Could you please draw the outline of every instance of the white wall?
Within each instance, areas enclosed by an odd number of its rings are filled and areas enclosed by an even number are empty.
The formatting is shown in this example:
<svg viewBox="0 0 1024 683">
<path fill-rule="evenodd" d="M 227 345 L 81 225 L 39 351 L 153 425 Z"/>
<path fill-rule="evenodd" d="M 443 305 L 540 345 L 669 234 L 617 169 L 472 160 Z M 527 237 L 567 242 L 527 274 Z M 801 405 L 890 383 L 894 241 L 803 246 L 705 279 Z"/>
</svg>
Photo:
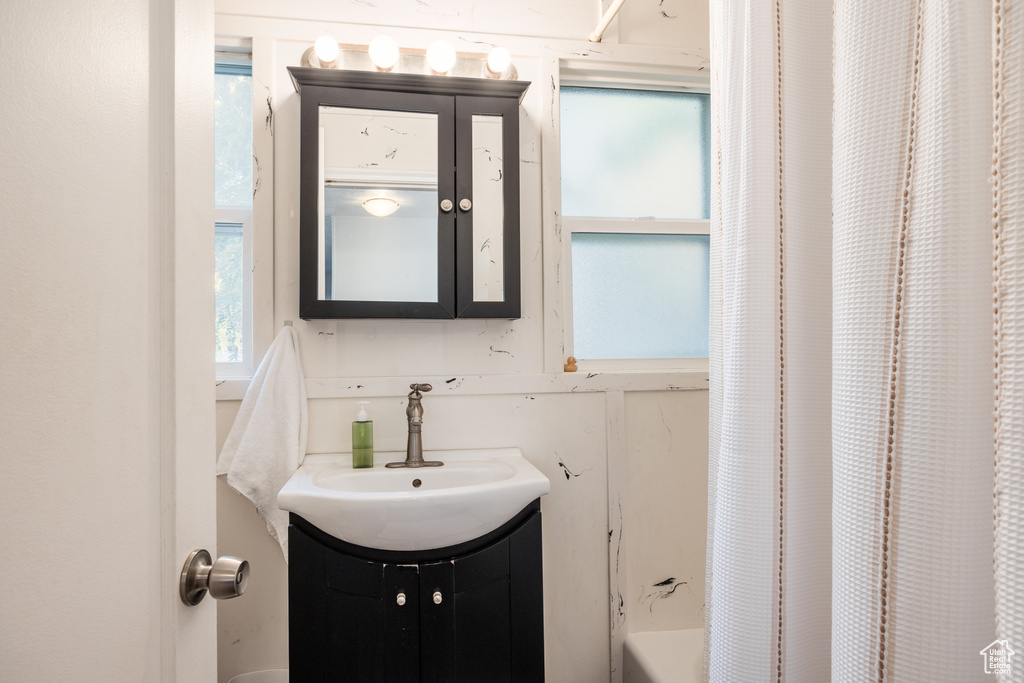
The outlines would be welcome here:
<svg viewBox="0 0 1024 683">
<path fill-rule="evenodd" d="M 628 579 L 625 600 L 629 613 L 629 632 L 703 627 L 707 487 L 708 417 L 708 392 L 630 392 L 625 395 L 626 469 L 625 508 L 627 521 L 624 536 L 628 544 L 626 575 Z"/>
<path fill-rule="evenodd" d="M 614 375 L 546 374 L 545 293 L 542 230 L 542 137 L 552 113 L 545 110 L 545 71 L 555 58 L 629 60 L 641 55 L 662 64 L 698 63 L 707 52 L 707 0 L 631 0 L 601 46 L 584 42 L 601 12 L 596 1 L 486 3 L 451 0 L 444 2 L 330 3 L 311 0 L 288 4 L 289 19 L 260 17 L 279 13 L 267 1 L 224 0 L 218 4 L 217 30 L 220 35 L 267 37 L 272 67 L 265 86 L 274 105 L 274 330 L 291 320 L 298 331 L 310 398 L 309 452 L 348 451 L 356 400 L 372 400 L 377 450 L 404 450 L 406 435 L 404 407 L 410 380 L 432 381 L 436 390 L 425 398 L 424 442 L 427 449 L 516 446 L 551 479 L 553 492 L 543 499 L 547 679 L 556 682 L 618 680 L 609 670 L 615 648 L 628 628 L 654 629 L 698 627 L 702 620 L 707 434 L 706 373 Z M 423 48 L 437 36 L 451 39 L 460 50 L 487 51 L 485 45 L 500 41 L 510 47 L 521 79 L 533 81 L 521 108 L 522 319 L 516 320 L 408 321 L 369 320 L 304 322 L 297 318 L 299 102 L 286 70 L 318 34 L 330 31 L 342 42 L 365 44 L 385 25 L 402 47 Z M 243 671 L 287 666 L 286 566 L 252 508 L 221 484 L 217 509 L 221 552 L 246 556 L 254 563 L 248 596 L 220 604 L 220 681 Z M 237 409 L 236 401 L 218 403 L 218 428 L 222 441 Z M 667 589 L 653 585 L 673 577 Z"/>
<path fill-rule="evenodd" d="M 304 0 L 288 3 L 286 12 L 276 0 L 219 0 L 216 4 L 218 14 L 282 19 L 286 21 L 304 20 L 324 25 L 330 23 L 376 27 L 388 26 L 451 32 L 556 38 L 585 41 L 611 0 L 504 0 L 500 2 L 472 0 Z M 628 0 L 605 35 L 605 43 L 616 43 L 704 49 L 707 55 L 708 39 L 708 0 Z"/>
</svg>

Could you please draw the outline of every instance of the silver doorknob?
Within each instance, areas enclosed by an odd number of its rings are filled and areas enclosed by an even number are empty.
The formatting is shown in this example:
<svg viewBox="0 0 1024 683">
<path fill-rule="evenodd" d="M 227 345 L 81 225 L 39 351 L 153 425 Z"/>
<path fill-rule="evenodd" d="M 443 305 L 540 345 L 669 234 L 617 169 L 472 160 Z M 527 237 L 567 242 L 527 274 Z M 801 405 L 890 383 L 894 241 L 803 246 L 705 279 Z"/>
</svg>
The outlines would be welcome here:
<svg viewBox="0 0 1024 683">
<path fill-rule="evenodd" d="M 398 593 L 396 600 L 397 605 L 402 606 L 406 605 L 406 597 L 404 593 Z"/>
<path fill-rule="evenodd" d="M 230 556 L 222 556 L 212 563 L 210 553 L 204 549 L 198 549 L 190 553 L 182 569 L 179 585 L 179 594 L 183 602 L 189 605 L 198 605 L 208 592 L 215 599 L 225 599 L 237 597 L 243 594 L 248 582 L 250 570 L 247 560 Z"/>
<path fill-rule="evenodd" d="M 467 198 L 463 198 L 459 204 L 460 208 L 464 211 L 469 211 L 472 207 L 472 201 Z"/>
<path fill-rule="evenodd" d="M 453 207 L 453 202 L 449 199 L 445 199 L 441 201 L 440 206 L 441 210 L 446 213 L 451 211 Z"/>
<path fill-rule="evenodd" d="M 442 602 L 442 594 L 438 591 L 433 593 L 433 600 L 434 604 L 441 604 Z"/>
</svg>

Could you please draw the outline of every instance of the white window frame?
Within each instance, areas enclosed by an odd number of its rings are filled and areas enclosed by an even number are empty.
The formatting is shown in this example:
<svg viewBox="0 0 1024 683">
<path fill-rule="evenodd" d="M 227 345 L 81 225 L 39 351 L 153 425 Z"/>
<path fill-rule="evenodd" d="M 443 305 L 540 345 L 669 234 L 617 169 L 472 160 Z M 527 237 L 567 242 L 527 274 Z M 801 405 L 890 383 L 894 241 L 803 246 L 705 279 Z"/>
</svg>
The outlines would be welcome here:
<svg viewBox="0 0 1024 683">
<path fill-rule="evenodd" d="M 216 57 L 252 59 L 253 141 L 253 181 L 257 188 L 254 192 L 252 207 L 216 207 L 215 216 L 216 222 L 243 223 L 245 308 L 250 320 L 244 322 L 245 331 L 249 332 L 245 346 L 245 361 L 241 363 L 216 363 L 216 400 L 236 400 L 242 398 L 256 369 L 273 341 L 275 326 L 274 293 L 274 145 L 270 97 L 271 91 L 266 84 L 274 82 L 273 39 L 267 38 L 246 39 L 217 36 Z"/>
<path fill-rule="evenodd" d="M 564 60 L 552 60 L 544 77 L 552 86 L 548 95 L 553 124 L 544 144 L 545 222 L 551 224 L 544 235 L 554 235 L 556 243 L 544 255 L 553 262 L 554 269 L 545 271 L 545 309 L 546 348 L 545 363 L 548 372 L 561 371 L 567 357 L 574 356 L 571 246 L 573 233 L 670 234 L 710 234 L 710 219 L 678 220 L 644 218 L 566 217 L 561 214 L 561 148 L 559 115 L 560 111 L 559 90 L 564 86 L 685 92 L 709 94 L 711 88 L 707 78 L 694 76 L 692 70 L 667 68 L 662 66 L 639 66 L 617 67 L 605 64 L 598 69 L 595 65 Z M 698 358 L 627 359 L 576 359 L 580 372 L 673 370 L 708 370 L 708 357 Z"/>
</svg>

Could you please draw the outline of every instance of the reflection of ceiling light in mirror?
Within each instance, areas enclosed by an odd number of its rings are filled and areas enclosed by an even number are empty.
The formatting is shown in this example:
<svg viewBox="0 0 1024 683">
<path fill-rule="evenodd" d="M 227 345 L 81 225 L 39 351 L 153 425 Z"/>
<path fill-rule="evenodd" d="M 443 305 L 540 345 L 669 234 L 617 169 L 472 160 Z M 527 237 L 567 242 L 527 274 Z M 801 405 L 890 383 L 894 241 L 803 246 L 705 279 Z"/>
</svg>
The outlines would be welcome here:
<svg viewBox="0 0 1024 683">
<path fill-rule="evenodd" d="M 399 48 L 393 39 L 385 35 L 376 36 L 369 44 L 368 50 L 371 60 L 378 69 L 385 71 L 389 71 L 397 64 L 399 57 Z"/>
<path fill-rule="evenodd" d="M 400 204 L 396 201 L 392 199 L 383 197 L 376 197 L 364 201 L 362 205 L 365 210 L 372 215 L 378 217 L 386 217 L 391 215 L 399 208 Z"/>
<path fill-rule="evenodd" d="M 325 65 L 333 63 L 338 59 L 339 53 L 339 47 L 337 42 L 329 35 L 323 35 L 318 38 L 315 43 L 314 48 L 315 53 L 319 60 Z"/>
<path fill-rule="evenodd" d="M 457 56 L 455 50 L 451 44 L 443 40 L 436 40 L 428 46 L 426 57 L 428 64 L 433 71 L 439 74 L 445 74 L 454 66 Z"/>
<path fill-rule="evenodd" d="M 501 74 L 507 69 L 511 62 L 511 57 L 509 51 L 502 47 L 495 47 L 489 53 L 487 59 L 487 67 L 490 72 L 494 74 Z"/>
</svg>

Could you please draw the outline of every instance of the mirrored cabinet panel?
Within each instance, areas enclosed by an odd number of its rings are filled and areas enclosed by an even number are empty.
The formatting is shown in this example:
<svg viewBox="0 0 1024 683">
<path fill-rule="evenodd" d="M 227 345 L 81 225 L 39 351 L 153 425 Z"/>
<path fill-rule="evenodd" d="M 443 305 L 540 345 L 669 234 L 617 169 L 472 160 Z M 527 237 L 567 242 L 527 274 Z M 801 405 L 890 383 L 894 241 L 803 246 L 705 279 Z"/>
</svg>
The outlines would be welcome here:
<svg viewBox="0 0 1024 683">
<path fill-rule="evenodd" d="M 529 84 L 524 82 L 288 67 L 301 101 L 300 172 L 300 317 L 305 319 L 390 318 L 520 317 L 518 125 L 519 103 Z"/>
<path fill-rule="evenodd" d="M 347 107 L 320 106 L 319 124 L 322 175 L 318 211 L 319 248 L 324 252 L 318 263 L 318 299 L 323 300 L 438 302 L 437 274 L 438 228 L 436 217 L 438 166 L 438 117 L 436 113 L 409 112 L 387 112 Z"/>
<path fill-rule="evenodd" d="M 473 301 L 503 301 L 503 258 L 502 239 L 504 215 L 502 141 L 502 117 L 491 115 L 472 115 L 473 165 L 472 189 L 475 200 L 473 235 L 474 270 L 473 277 Z"/>
</svg>

